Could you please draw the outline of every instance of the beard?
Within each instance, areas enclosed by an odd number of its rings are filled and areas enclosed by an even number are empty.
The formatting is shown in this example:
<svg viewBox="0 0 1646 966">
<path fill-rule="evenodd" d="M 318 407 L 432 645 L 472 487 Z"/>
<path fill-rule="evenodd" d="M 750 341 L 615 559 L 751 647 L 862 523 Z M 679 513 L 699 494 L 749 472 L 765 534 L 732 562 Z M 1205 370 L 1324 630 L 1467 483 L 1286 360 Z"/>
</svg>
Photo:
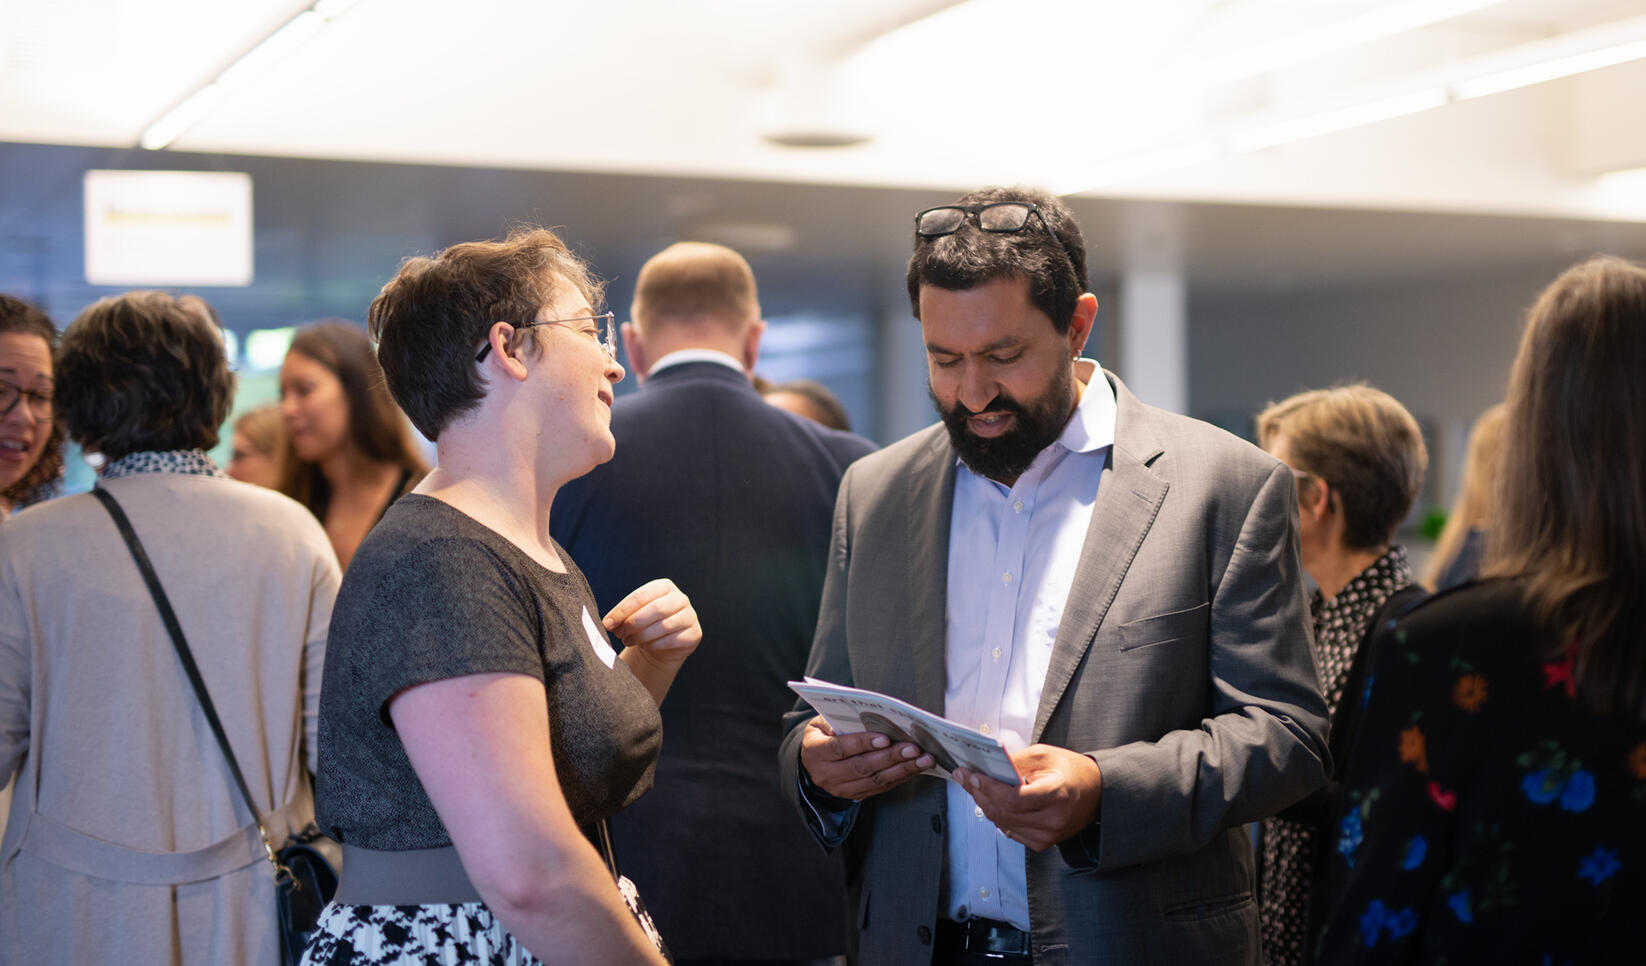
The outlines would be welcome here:
<svg viewBox="0 0 1646 966">
<path fill-rule="evenodd" d="M 996 396 L 983 411 L 973 412 L 957 401 L 952 408 L 945 408 L 929 386 L 928 393 L 941 417 L 957 455 L 973 473 L 1010 485 L 1031 465 L 1038 454 L 1060 436 L 1071 414 L 1073 379 L 1069 367 L 1060 367 L 1058 377 L 1046 392 L 1026 402 L 1021 402 L 1003 393 Z M 997 437 L 985 438 L 975 435 L 967 424 L 969 417 L 996 412 L 1009 413 L 1014 417 L 1012 429 Z"/>
</svg>

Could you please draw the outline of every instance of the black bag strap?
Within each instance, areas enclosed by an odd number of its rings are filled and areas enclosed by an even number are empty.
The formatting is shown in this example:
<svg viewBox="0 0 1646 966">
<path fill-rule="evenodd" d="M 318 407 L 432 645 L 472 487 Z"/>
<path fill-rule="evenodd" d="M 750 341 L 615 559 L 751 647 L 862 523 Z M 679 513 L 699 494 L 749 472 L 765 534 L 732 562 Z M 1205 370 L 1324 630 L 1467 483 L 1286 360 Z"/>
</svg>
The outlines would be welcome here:
<svg viewBox="0 0 1646 966">
<path fill-rule="evenodd" d="M 597 822 L 597 832 L 598 844 L 604 861 L 613 877 L 614 881 L 620 878 L 620 874 L 610 832 L 608 819 L 602 818 Z"/>
<path fill-rule="evenodd" d="M 267 858 L 274 868 L 277 879 L 290 876 L 290 872 L 279 861 L 237 760 L 179 622 L 149 558 L 123 509 L 110 493 L 100 487 L 94 487 L 91 491 L 108 512 L 123 537 L 167 628 L 182 666 L 204 712 L 211 730 L 228 764 L 235 783 L 258 830 Z"/>
</svg>

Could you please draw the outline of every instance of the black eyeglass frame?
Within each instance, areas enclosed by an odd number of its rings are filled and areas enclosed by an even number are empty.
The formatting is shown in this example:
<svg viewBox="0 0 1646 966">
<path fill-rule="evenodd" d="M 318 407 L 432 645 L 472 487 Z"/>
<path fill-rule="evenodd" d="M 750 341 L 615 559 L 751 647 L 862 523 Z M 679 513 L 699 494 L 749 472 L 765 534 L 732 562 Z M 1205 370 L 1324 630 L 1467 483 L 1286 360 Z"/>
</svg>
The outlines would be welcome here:
<svg viewBox="0 0 1646 966">
<path fill-rule="evenodd" d="M 510 324 L 518 331 L 534 327 L 567 324 L 579 321 L 592 321 L 603 324 L 596 335 L 596 340 L 611 359 L 615 360 L 617 356 L 615 332 L 615 314 L 612 310 L 596 315 Z M 483 362 L 491 350 L 490 337 L 475 357 L 476 362 Z"/>
<path fill-rule="evenodd" d="M 961 205 L 955 204 L 934 206 L 920 211 L 915 216 L 916 237 L 933 238 L 954 234 L 970 219 L 980 230 L 993 233 L 1020 233 L 1028 227 L 1030 214 L 1038 220 L 1046 234 L 1056 242 L 1067 258 L 1078 279 L 1082 273 L 1074 254 L 1062 237 L 1051 228 L 1035 202 L 1004 201 L 990 203 Z M 1015 227 L 990 227 L 984 223 L 983 212 L 996 208 L 1015 208 L 1024 210 L 1022 221 Z M 942 230 L 928 230 L 921 224 L 927 215 L 939 211 L 957 211 L 963 214 L 952 227 Z"/>
<path fill-rule="evenodd" d="M 28 389 L 5 380 L 0 380 L 0 400 L 8 394 L 13 394 L 11 401 L 0 406 L 0 417 L 8 415 L 27 397 L 29 401 L 28 412 L 35 423 L 51 423 L 55 418 L 55 404 L 53 391 L 45 391 Z M 43 401 L 47 412 L 42 418 L 40 406 Z"/>
</svg>

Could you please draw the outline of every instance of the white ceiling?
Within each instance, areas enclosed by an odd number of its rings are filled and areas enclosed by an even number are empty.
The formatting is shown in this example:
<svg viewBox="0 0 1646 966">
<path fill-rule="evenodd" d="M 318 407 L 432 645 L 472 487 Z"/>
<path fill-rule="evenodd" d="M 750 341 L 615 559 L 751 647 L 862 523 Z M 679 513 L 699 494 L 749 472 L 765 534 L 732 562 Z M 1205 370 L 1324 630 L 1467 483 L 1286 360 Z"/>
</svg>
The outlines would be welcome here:
<svg viewBox="0 0 1646 966">
<path fill-rule="evenodd" d="M 247 79 L 222 85 L 216 104 L 171 143 L 171 150 L 951 191 L 988 183 L 1038 183 L 1104 208 L 1124 261 L 1234 258 L 1258 250 L 1282 209 L 1309 208 L 1546 218 L 1547 231 L 1530 240 L 1505 239 L 1489 220 L 1431 221 L 1427 239 L 1385 257 L 1419 259 L 1477 245 L 1488 253 L 1517 248 L 1585 250 L 1618 233 L 1637 245 L 1646 222 L 1646 187 L 1598 176 L 1646 164 L 1646 126 L 1639 122 L 1646 85 L 1646 2 L 1634 0 L 731 0 L 689 3 L 666 0 L 360 0 Z M 0 0 L 0 140 L 123 147 L 312 3 L 291 0 Z M 1411 227 L 1349 238 L 1350 225 L 1382 225 L 1367 218 L 1294 224 L 1276 253 L 1343 265 L 1394 245 Z M 1506 69 L 1634 42 L 1640 60 L 1468 100 L 1469 84 Z M 1417 102 L 1437 105 L 1415 114 L 1249 151 L 1276 127 L 1339 111 Z M 868 138 L 853 147 L 793 148 L 767 140 L 778 133 Z M 1396 18 L 1416 11 L 1434 22 L 1378 37 Z"/>
</svg>

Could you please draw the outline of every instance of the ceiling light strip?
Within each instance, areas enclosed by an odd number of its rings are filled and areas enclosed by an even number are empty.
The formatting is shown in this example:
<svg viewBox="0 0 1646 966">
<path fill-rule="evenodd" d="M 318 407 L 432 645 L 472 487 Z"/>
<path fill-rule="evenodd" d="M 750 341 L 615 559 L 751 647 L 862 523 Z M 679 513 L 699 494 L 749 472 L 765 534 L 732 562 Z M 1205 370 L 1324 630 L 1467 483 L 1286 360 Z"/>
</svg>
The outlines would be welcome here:
<svg viewBox="0 0 1646 966">
<path fill-rule="evenodd" d="M 1381 122 L 1441 107 L 1449 101 L 1444 88 L 1432 88 L 1343 108 L 1251 128 L 1231 134 L 1227 139 L 1231 152 L 1245 153 Z"/>
<path fill-rule="evenodd" d="M 1213 86 L 1275 71 L 1322 58 L 1330 54 L 1360 46 L 1466 15 L 1503 2 L 1499 0 L 1407 0 L 1401 3 L 1380 4 L 1362 13 L 1306 30 L 1291 36 L 1208 61 L 1198 72 L 1202 86 Z"/>
<path fill-rule="evenodd" d="M 210 113 L 220 100 L 225 90 L 244 87 L 308 42 L 327 24 L 355 4 L 359 0 L 318 0 L 313 6 L 297 14 L 221 71 L 214 80 L 204 84 L 146 128 L 139 139 L 140 147 L 149 150 L 163 149 Z"/>
<path fill-rule="evenodd" d="M 1460 100 L 1469 99 L 1508 91 L 1646 58 L 1646 38 L 1606 48 L 1588 51 L 1498 72 L 1458 82 L 1451 87 L 1453 96 Z"/>
</svg>

